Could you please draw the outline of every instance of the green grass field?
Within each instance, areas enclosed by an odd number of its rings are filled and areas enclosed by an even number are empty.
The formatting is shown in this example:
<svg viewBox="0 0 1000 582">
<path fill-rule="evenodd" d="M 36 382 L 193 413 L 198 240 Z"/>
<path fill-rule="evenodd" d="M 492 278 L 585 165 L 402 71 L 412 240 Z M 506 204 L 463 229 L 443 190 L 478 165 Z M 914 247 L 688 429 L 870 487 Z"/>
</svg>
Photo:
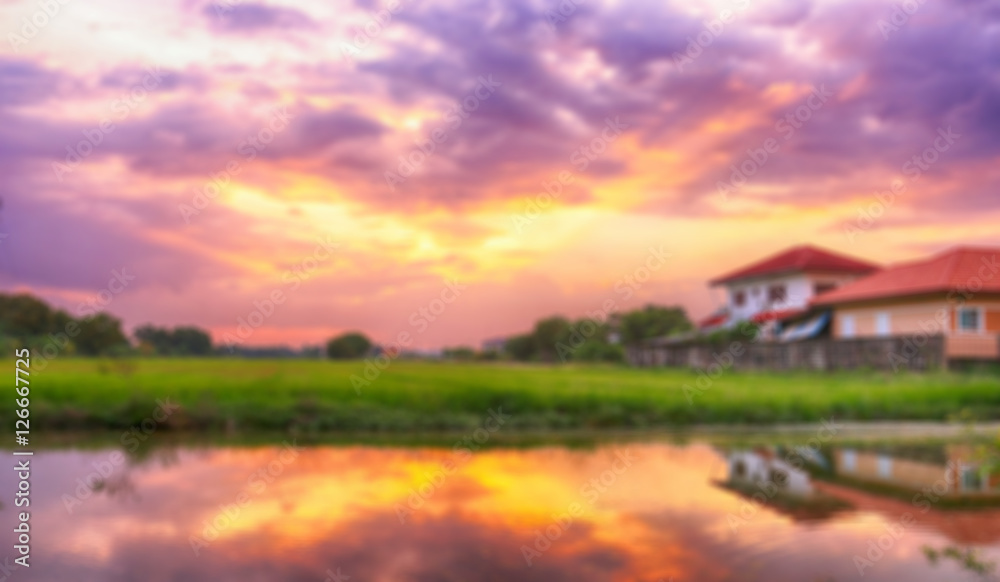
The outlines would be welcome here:
<svg viewBox="0 0 1000 582">
<path fill-rule="evenodd" d="M 302 432 L 358 431 L 451 431 L 478 427 L 493 408 L 511 415 L 503 430 L 651 428 L 698 424 L 810 422 L 834 417 L 840 420 L 944 420 L 961 410 L 970 410 L 980 419 L 1000 419 L 1000 376 L 955 374 L 899 375 L 870 373 L 830 374 L 725 373 L 702 391 L 698 391 L 698 378 L 691 370 L 640 370 L 621 367 L 435 363 L 395 361 L 357 395 L 350 376 L 363 376 L 365 363 L 291 360 L 165 359 L 111 360 L 62 359 L 31 373 L 31 430 L 125 429 L 153 416 L 157 399 L 168 399 L 182 407 L 156 427 L 183 430 L 294 430 Z M 13 396 L 0 411 L 7 426 L 14 426 Z"/>
</svg>

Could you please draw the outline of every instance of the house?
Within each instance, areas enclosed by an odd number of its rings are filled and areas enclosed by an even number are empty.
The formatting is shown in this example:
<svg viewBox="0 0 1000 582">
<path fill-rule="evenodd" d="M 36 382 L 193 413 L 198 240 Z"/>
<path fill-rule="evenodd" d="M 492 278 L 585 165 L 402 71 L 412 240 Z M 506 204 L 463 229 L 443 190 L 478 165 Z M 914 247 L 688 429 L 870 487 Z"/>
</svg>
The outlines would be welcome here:
<svg viewBox="0 0 1000 582">
<path fill-rule="evenodd" d="M 729 453 L 727 461 L 728 467 L 728 478 L 729 482 L 747 484 L 772 483 L 781 491 L 797 495 L 807 495 L 813 493 L 809 474 L 780 457 L 772 448 L 760 447 L 752 450 L 737 450 Z"/>
<path fill-rule="evenodd" d="M 725 287 L 727 298 L 725 307 L 698 323 L 702 332 L 731 327 L 747 320 L 773 329 L 773 322 L 806 312 L 814 298 L 877 271 L 879 267 L 875 264 L 813 246 L 804 245 L 792 248 L 711 280 L 711 287 Z"/>
<path fill-rule="evenodd" d="M 810 302 L 814 308 L 832 310 L 832 336 L 836 339 L 845 339 L 913 335 L 918 336 L 943 335 L 945 339 L 945 355 L 950 360 L 977 359 L 997 359 L 1000 355 L 1000 248 L 959 247 L 919 260 L 892 266 L 818 296 Z"/>
<path fill-rule="evenodd" d="M 736 329 L 747 332 L 740 324 L 749 321 L 761 324 L 761 332 L 741 344 L 739 356 L 726 359 L 733 369 L 799 369 L 830 370 L 863 368 L 922 371 L 969 362 L 1000 361 L 1000 248 L 960 247 L 923 259 L 881 269 L 873 264 L 810 246 L 799 246 L 712 280 L 710 284 L 726 288 L 727 305 L 698 324 L 698 332 L 686 337 L 655 338 L 626 347 L 626 359 L 636 366 L 684 366 L 704 368 L 718 362 L 718 338 L 704 337 L 715 329 Z"/>
<path fill-rule="evenodd" d="M 887 520 L 899 521 L 900 516 L 909 513 L 923 529 L 932 530 L 959 544 L 990 545 L 1000 539 L 1000 510 L 992 509 L 1000 505 L 1000 468 L 978 447 L 968 444 L 952 444 L 941 446 L 905 446 L 894 447 L 862 445 L 858 448 L 825 448 L 798 447 L 793 450 L 807 463 L 789 463 L 794 457 L 776 447 L 759 447 L 752 450 L 720 450 L 728 464 L 727 479 L 713 482 L 718 486 L 797 521 L 827 520 L 845 510 L 885 516 Z"/>
<path fill-rule="evenodd" d="M 930 458 L 907 455 L 905 450 L 890 454 L 885 452 L 851 448 L 838 448 L 833 451 L 835 474 L 857 481 L 887 484 L 916 491 L 936 487 L 938 495 L 1000 494 L 1000 470 L 984 459 L 979 459 L 970 445 L 950 445 L 942 447 L 941 454 Z"/>
</svg>

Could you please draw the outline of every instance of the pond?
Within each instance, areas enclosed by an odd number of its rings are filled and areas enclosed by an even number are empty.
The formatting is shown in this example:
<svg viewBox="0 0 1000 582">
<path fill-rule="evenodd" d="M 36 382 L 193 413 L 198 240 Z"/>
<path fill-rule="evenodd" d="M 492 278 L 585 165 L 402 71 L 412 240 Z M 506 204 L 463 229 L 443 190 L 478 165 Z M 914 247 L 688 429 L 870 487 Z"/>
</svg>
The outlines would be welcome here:
<svg viewBox="0 0 1000 582">
<path fill-rule="evenodd" d="M 139 459 L 118 449 L 39 451 L 31 460 L 31 569 L 11 567 L 16 554 L 11 526 L 2 529 L 10 580 L 65 581 L 444 581 L 448 580 L 591 581 L 811 581 L 850 580 L 919 581 L 995 579 L 994 563 L 1000 559 L 1000 510 L 993 502 L 1000 491 L 997 468 L 976 447 L 959 444 L 879 444 L 813 448 L 791 445 L 650 439 L 643 442 L 604 442 L 580 448 L 557 445 L 488 448 L 472 452 L 463 445 L 416 447 L 364 445 L 171 446 L 155 448 Z M 15 523 L 17 508 L 5 498 L 1 512 L 6 525 Z M 0 473 L 0 488 L 16 490 L 16 474 Z"/>
</svg>

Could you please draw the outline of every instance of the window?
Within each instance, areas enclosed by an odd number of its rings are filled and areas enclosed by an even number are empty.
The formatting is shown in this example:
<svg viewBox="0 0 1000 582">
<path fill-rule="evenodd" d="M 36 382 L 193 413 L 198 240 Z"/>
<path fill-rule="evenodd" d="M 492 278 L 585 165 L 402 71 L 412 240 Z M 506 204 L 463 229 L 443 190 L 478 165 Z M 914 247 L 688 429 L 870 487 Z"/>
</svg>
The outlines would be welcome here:
<svg viewBox="0 0 1000 582">
<path fill-rule="evenodd" d="M 875 318 L 876 330 L 876 334 L 880 336 L 889 336 L 891 332 L 891 323 L 890 314 L 887 312 L 877 312 Z"/>
<path fill-rule="evenodd" d="M 841 335 L 845 338 L 852 338 L 856 335 L 855 323 L 855 319 L 853 315 L 841 315 Z"/>
<path fill-rule="evenodd" d="M 856 471 L 857 462 L 856 453 L 854 450 L 846 449 L 842 451 L 841 461 L 842 459 L 842 470 L 852 472 Z"/>
<path fill-rule="evenodd" d="M 779 303 L 785 301 L 787 293 L 785 285 L 775 285 L 768 288 L 768 298 L 769 302 L 774 303 Z"/>
<path fill-rule="evenodd" d="M 970 466 L 961 467 L 961 489 L 964 491 L 978 491 L 984 489 L 984 482 L 981 471 L 978 468 Z"/>
<path fill-rule="evenodd" d="M 957 311 L 957 318 L 958 328 L 960 331 L 971 332 L 976 332 L 980 331 L 981 320 L 979 308 L 959 308 Z"/>
<path fill-rule="evenodd" d="M 830 291 L 836 288 L 838 286 L 834 283 L 816 283 L 814 286 L 814 295 L 820 295 Z"/>
<path fill-rule="evenodd" d="M 892 477 L 893 459 L 887 455 L 880 455 L 878 458 L 878 472 L 879 476 L 885 479 L 889 479 Z"/>
<path fill-rule="evenodd" d="M 741 290 L 737 291 L 733 294 L 733 301 L 734 305 L 740 307 L 746 304 L 746 295 L 745 291 Z"/>
</svg>

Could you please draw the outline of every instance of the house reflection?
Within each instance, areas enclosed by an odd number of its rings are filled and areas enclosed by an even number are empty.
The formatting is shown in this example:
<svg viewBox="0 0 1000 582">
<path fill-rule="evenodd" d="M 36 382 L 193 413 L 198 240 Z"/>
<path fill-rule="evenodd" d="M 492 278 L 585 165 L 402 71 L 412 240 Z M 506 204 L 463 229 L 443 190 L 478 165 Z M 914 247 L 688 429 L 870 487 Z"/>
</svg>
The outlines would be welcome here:
<svg viewBox="0 0 1000 582">
<path fill-rule="evenodd" d="M 728 464 L 727 479 L 715 484 L 794 519 L 824 520 L 847 508 L 855 512 L 878 513 L 895 522 L 908 512 L 921 528 L 933 530 L 960 544 L 992 544 L 1000 540 L 1000 468 L 995 454 L 967 445 L 832 447 L 818 452 L 813 449 L 789 449 L 775 446 L 722 451 Z"/>
<path fill-rule="evenodd" d="M 949 445 L 940 447 L 900 448 L 893 450 L 861 450 L 854 448 L 841 448 L 832 450 L 834 472 L 841 477 L 876 484 L 881 484 L 919 491 L 929 488 L 937 496 L 1000 495 L 1000 469 L 995 462 L 988 462 L 987 455 L 978 453 L 970 445 Z"/>
<path fill-rule="evenodd" d="M 716 486 L 734 493 L 746 499 L 748 503 L 762 503 L 795 521 L 808 521 L 828 519 L 851 505 L 817 490 L 812 476 L 805 468 L 804 451 L 779 447 L 758 447 L 751 450 L 736 450 L 726 453 L 728 468 L 726 480 L 714 482 Z M 823 466 L 826 462 L 817 458 L 810 458 L 810 462 Z"/>
<path fill-rule="evenodd" d="M 821 451 L 805 448 L 787 448 L 774 446 L 722 451 L 728 460 L 728 482 L 747 485 L 772 482 L 783 493 L 807 496 L 815 491 L 814 480 L 845 482 L 861 488 L 869 484 L 880 490 L 895 489 L 914 492 L 933 491 L 937 496 L 960 497 L 965 496 L 1000 497 L 1000 465 L 995 456 L 969 445 L 955 444 L 859 448 L 855 447 L 827 448 Z"/>
<path fill-rule="evenodd" d="M 766 483 L 773 483 L 778 490 L 793 495 L 805 496 L 814 493 L 809 473 L 797 467 L 781 456 L 776 448 L 766 448 L 762 447 L 752 450 L 732 452 L 728 457 L 730 482 L 737 485 L 750 485 Z"/>
</svg>

